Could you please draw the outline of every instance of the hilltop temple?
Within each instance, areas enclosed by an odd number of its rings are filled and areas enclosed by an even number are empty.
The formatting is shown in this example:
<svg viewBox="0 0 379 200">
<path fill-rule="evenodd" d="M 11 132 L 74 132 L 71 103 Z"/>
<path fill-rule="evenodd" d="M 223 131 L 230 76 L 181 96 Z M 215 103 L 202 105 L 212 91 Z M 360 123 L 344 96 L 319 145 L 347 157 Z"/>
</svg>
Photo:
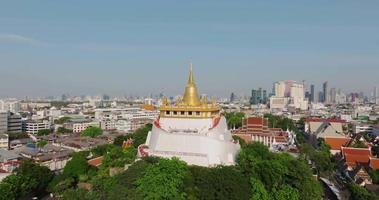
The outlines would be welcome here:
<svg viewBox="0 0 379 200">
<path fill-rule="evenodd" d="M 169 158 L 176 157 L 186 162 L 190 165 L 195 165 L 208 167 L 212 167 L 220 165 L 234 165 L 236 156 L 240 148 L 240 144 L 233 139 L 231 133 L 228 129 L 225 117 L 221 115 L 220 108 L 214 99 L 209 103 L 207 97 L 199 98 L 191 66 L 187 85 L 183 97 L 176 102 L 169 102 L 165 97 L 160 108 L 160 115 L 153 124 L 152 131 L 148 133 L 147 139 L 145 144 L 140 146 L 138 150 L 139 156 L 155 156 Z"/>
</svg>

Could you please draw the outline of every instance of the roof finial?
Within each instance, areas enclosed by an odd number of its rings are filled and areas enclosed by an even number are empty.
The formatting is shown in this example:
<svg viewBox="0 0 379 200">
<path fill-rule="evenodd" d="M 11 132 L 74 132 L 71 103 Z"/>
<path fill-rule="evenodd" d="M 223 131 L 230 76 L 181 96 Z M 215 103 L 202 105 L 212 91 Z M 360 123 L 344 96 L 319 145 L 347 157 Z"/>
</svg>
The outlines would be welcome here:
<svg viewBox="0 0 379 200">
<path fill-rule="evenodd" d="M 192 62 L 190 62 L 190 71 L 189 75 L 188 84 L 194 84 L 193 71 L 192 66 Z"/>
</svg>

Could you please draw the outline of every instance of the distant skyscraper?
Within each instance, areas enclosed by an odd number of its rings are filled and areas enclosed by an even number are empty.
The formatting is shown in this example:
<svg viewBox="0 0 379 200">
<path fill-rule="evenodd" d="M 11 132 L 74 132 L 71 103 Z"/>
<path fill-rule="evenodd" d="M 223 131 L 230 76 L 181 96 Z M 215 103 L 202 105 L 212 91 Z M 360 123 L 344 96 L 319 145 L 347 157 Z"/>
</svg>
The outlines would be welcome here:
<svg viewBox="0 0 379 200">
<path fill-rule="evenodd" d="M 336 88 L 331 88 L 330 90 L 329 99 L 329 103 L 336 103 L 336 96 L 337 92 L 336 94 Z"/>
<path fill-rule="evenodd" d="M 111 100 L 110 99 L 110 96 L 106 94 L 104 94 L 102 98 L 102 100 L 107 101 Z"/>
<path fill-rule="evenodd" d="M 267 91 L 266 90 L 262 90 L 262 88 L 257 89 L 259 90 L 254 89 L 252 90 L 252 94 L 250 99 L 250 103 L 251 105 L 266 104 L 268 99 L 267 95 Z"/>
<path fill-rule="evenodd" d="M 328 100 L 328 82 L 327 81 L 323 83 L 323 103 L 329 103 Z"/>
<path fill-rule="evenodd" d="M 232 91 L 230 98 L 230 102 L 235 102 L 236 98 L 234 93 Z"/>
<path fill-rule="evenodd" d="M 310 102 L 315 102 L 315 86 L 312 84 L 310 87 Z"/>
<path fill-rule="evenodd" d="M 324 94 L 321 90 L 318 94 L 318 102 L 323 102 L 324 100 Z"/>
<path fill-rule="evenodd" d="M 379 90 L 378 92 L 378 88 L 376 85 L 373 89 L 372 99 L 373 103 L 376 103 L 378 98 L 379 92 L 378 94 Z"/>
</svg>

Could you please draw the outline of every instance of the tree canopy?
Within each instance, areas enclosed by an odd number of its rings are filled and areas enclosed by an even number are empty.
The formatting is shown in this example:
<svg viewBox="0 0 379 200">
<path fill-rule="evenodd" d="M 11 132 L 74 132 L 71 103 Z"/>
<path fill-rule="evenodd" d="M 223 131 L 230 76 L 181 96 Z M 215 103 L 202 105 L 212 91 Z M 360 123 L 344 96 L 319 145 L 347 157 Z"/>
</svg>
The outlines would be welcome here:
<svg viewBox="0 0 379 200">
<path fill-rule="evenodd" d="M 100 135 L 102 135 L 103 132 L 101 128 L 97 127 L 90 127 L 86 128 L 83 132 L 82 130 L 81 136 L 85 136 L 89 137 L 94 138 Z"/>
<path fill-rule="evenodd" d="M 20 166 L 15 173 L 5 178 L 0 184 L 0 200 L 9 200 L 22 198 L 30 195 L 42 193 L 46 188 L 49 183 L 53 178 L 53 174 L 47 167 L 41 166 L 35 164 L 27 160 L 22 162 Z"/>
<path fill-rule="evenodd" d="M 226 117 L 227 124 L 230 130 L 231 129 L 236 128 L 236 129 L 241 127 L 242 125 L 242 121 L 245 116 L 245 114 L 241 112 L 232 112 L 230 113 L 224 113 L 225 119 Z"/>
<path fill-rule="evenodd" d="M 38 131 L 37 134 L 39 136 L 49 135 L 52 131 L 49 129 L 42 129 Z"/>
</svg>

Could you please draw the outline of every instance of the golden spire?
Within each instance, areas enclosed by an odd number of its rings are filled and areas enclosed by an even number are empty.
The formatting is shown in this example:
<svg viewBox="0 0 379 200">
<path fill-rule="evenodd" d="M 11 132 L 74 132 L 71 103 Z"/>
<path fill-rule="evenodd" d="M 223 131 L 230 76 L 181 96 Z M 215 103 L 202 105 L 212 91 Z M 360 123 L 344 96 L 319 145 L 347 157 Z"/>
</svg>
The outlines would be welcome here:
<svg viewBox="0 0 379 200">
<path fill-rule="evenodd" d="M 190 63 L 190 69 L 188 81 L 183 98 L 183 101 L 185 105 L 190 106 L 197 106 L 201 105 L 197 91 L 197 89 L 194 81 L 192 67 L 192 63 Z"/>
</svg>

